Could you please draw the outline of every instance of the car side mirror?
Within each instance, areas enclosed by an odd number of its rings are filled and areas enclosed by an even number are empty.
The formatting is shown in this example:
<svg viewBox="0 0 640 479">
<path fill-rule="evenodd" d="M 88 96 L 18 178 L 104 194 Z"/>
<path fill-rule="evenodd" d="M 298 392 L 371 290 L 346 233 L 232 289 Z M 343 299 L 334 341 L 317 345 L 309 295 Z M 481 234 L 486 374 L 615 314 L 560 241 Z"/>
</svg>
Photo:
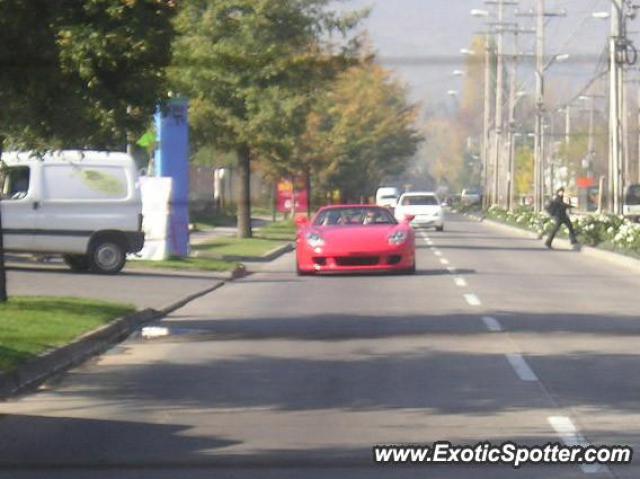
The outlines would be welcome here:
<svg viewBox="0 0 640 479">
<path fill-rule="evenodd" d="M 415 215 L 405 215 L 402 223 L 409 224 L 415 219 Z"/>
</svg>

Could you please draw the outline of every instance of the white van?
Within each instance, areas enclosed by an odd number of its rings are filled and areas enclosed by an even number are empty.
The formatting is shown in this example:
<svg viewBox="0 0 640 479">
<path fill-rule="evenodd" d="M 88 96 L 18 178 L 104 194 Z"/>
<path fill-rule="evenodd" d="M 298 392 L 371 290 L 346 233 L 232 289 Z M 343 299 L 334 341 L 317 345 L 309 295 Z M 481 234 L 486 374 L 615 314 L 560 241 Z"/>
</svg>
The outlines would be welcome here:
<svg viewBox="0 0 640 479">
<path fill-rule="evenodd" d="M 143 246 L 141 203 L 136 166 L 130 155 L 123 153 L 84 151 L 59 151 L 38 156 L 31 152 L 8 152 L 3 154 L 0 181 L 2 197 L 1 203 L 5 250 L 9 252 L 21 252 L 61 254 L 72 270 L 109 274 L 118 273 L 124 266 L 127 253 L 139 252 Z"/>
<path fill-rule="evenodd" d="M 399 197 L 400 197 L 401 193 L 399 189 L 394 187 L 379 187 L 376 192 L 376 205 L 382 207 L 391 208 L 395 208 Z"/>
</svg>

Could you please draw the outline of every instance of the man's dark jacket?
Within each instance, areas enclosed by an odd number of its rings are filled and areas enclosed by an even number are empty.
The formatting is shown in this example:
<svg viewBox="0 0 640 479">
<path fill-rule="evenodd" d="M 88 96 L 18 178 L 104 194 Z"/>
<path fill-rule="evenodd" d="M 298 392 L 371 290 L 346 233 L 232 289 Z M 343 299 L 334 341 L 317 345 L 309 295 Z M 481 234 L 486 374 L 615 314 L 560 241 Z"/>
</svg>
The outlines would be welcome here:
<svg viewBox="0 0 640 479">
<path fill-rule="evenodd" d="M 566 203 L 565 204 L 563 197 L 556 196 L 549 204 L 547 209 L 550 215 L 556 218 L 562 220 L 568 218 L 567 210 L 572 206 Z"/>
</svg>

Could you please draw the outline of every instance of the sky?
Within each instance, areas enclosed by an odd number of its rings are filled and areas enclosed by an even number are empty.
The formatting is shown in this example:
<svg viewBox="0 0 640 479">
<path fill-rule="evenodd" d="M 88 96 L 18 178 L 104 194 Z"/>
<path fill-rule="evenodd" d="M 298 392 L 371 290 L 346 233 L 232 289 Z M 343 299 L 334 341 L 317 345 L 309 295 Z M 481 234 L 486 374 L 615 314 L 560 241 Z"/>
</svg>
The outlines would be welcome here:
<svg viewBox="0 0 640 479">
<path fill-rule="evenodd" d="M 461 80 L 452 76 L 453 70 L 462 68 L 464 60 L 459 50 L 470 46 L 473 36 L 484 29 L 484 20 L 470 16 L 471 9 L 493 9 L 481 0 L 349 0 L 344 3 L 344 8 L 355 9 L 370 7 L 372 12 L 363 26 L 367 30 L 380 59 L 384 65 L 395 70 L 398 76 L 410 85 L 413 99 L 426 105 L 447 102 L 447 90 L 460 88 Z M 565 9 L 568 15 L 548 20 L 547 54 L 568 53 L 576 59 L 554 66 L 549 72 L 549 81 L 564 97 L 580 90 L 595 72 L 597 60 L 606 44 L 609 30 L 609 22 L 592 18 L 592 12 L 610 10 L 610 0 L 546 0 L 546 10 L 557 12 Z M 507 11 L 513 14 L 516 8 L 523 13 L 536 6 L 535 0 L 520 0 L 518 7 L 508 7 Z M 535 35 L 525 35 L 520 50 L 531 54 L 534 50 Z M 534 81 L 532 72 L 523 71 L 521 82 L 528 88 L 532 88 Z M 517 19 L 523 28 L 534 28 L 534 19 L 519 17 Z M 629 29 L 638 30 L 639 26 L 632 24 Z"/>
</svg>

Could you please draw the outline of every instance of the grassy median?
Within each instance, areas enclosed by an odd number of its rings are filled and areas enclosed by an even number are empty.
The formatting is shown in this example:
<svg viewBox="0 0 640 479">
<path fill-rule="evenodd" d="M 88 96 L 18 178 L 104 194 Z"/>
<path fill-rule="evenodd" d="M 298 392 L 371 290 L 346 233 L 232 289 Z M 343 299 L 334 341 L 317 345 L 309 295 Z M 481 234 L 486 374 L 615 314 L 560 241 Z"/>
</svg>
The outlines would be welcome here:
<svg viewBox="0 0 640 479">
<path fill-rule="evenodd" d="M 48 350 L 68 344 L 80 336 L 117 318 L 135 311 L 135 307 L 86 299 L 48 297 L 14 297 L 4 304 L 0 304 L 0 371 L 11 371 L 19 364 Z"/>
<path fill-rule="evenodd" d="M 192 256 L 187 258 L 171 258 L 167 260 L 159 261 L 136 260 L 127 262 L 127 268 L 136 269 L 145 268 L 162 269 L 178 271 L 194 271 L 223 272 L 232 271 L 238 267 L 238 261 L 250 261 L 254 259 L 258 260 L 271 251 L 295 240 L 296 232 L 296 227 L 293 221 L 283 221 L 270 224 L 255 231 L 253 238 L 241 239 L 234 237 L 220 237 L 205 243 L 192 246 Z"/>
<path fill-rule="evenodd" d="M 256 231 L 252 238 L 242 239 L 234 237 L 222 237 L 203 244 L 197 245 L 192 248 L 195 254 L 200 258 L 204 257 L 213 258 L 245 258 L 249 259 L 254 258 L 258 259 L 273 250 L 290 242 L 295 240 L 295 226 L 293 222 L 288 221 L 270 224 Z"/>
</svg>

